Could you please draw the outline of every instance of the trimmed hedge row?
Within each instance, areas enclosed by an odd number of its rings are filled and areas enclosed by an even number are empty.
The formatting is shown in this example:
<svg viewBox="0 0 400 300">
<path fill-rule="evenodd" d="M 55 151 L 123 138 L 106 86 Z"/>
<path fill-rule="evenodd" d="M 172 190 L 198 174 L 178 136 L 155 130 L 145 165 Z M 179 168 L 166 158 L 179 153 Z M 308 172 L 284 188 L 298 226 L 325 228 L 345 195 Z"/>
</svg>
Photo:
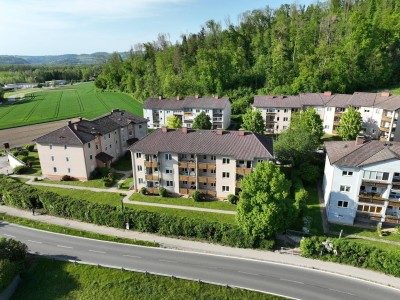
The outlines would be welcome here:
<svg viewBox="0 0 400 300">
<path fill-rule="evenodd" d="M 259 241 L 245 234 L 237 225 L 214 222 L 209 222 L 202 220 L 145 211 L 132 208 L 125 208 L 123 215 L 120 207 L 112 206 L 105 204 L 94 204 L 84 200 L 80 200 L 65 196 L 61 196 L 55 193 L 38 190 L 31 186 L 26 185 L 6 176 L 0 176 L 0 195 L 6 205 L 27 209 L 34 207 L 37 208 L 44 208 L 48 214 L 111 227 L 124 228 L 126 222 L 129 222 L 131 229 L 140 231 L 172 236 L 180 236 L 208 241 L 236 247 L 250 248 L 261 247 L 259 248 L 271 249 L 274 245 L 274 241 L 268 240 Z"/>
<path fill-rule="evenodd" d="M 379 249 L 375 247 L 357 243 L 347 239 L 338 239 L 315 236 L 311 238 L 303 238 L 300 246 L 301 252 L 301 256 L 334 262 L 342 263 L 373 270 L 378 271 L 398 277 L 400 277 L 400 269 L 399 265 L 400 257 L 400 250 L 398 251 L 389 250 L 387 251 Z"/>
</svg>

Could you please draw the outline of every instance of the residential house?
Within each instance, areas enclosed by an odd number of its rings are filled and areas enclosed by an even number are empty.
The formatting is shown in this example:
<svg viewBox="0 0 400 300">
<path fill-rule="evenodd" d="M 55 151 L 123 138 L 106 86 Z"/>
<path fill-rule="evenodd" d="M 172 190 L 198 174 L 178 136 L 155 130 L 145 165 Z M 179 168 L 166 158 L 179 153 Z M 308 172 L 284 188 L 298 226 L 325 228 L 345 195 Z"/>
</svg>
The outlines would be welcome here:
<svg viewBox="0 0 400 300">
<path fill-rule="evenodd" d="M 112 112 L 92 120 L 86 120 L 81 118 L 76 122 L 69 121 L 67 125 L 40 137 L 35 140 L 37 147 L 43 176 L 48 178 L 57 180 L 61 179 L 63 175 L 68 175 L 83 181 L 88 180 L 92 171 L 97 167 L 110 167 L 111 162 L 116 160 L 125 154 L 131 144 L 147 135 L 147 120 L 143 118 L 126 111 L 115 109 Z"/>
<path fill-rule="evenodd" d="M 195 117 L 202 112 L 205 112 L 210 118 L 213 130 L 214 129 L 228 128 L 230 126 L 231 110 L 231 104 L 229 98 L 225 97 L 219 98 L 218 96 L 208 97 L 201 97 L 197 96 L 193 97 L 186 97 L 185 99 L 175 98 L 171 98 L 165 99 L 161 97 L 157 98 L 148 98 L 143 105 L 144 116 L 148 121 L 148 128 L 160 128 L 166 125 L 168 116 L 174 115 L 180 119 L 183 127 L 191 128 Z"/>
<path fill-rule="evenodd" d="M 334 141 L 325 143 L 327 153 L 323 181 L 324 200 L 327 213 L 328 221 L 351 225 L 355 222 L 367 222 L 382 223 L 390 225 L 400 224 L 400 142 L 366 141 L 360 136 L 356 141 Z"/>
<path fill-rule="evenodd" d="M 164 187 L 169 193 L 176 194 L 191 195 L 196 189 L 210 197 L 225 198 L 230 194 L 237 194 L 240 189 L 240 182 L 243 177 L 251 172 L 260 162 L 273 160 L 273 143 L 271 138 L 265 136 L 243 131 L 204 130 L 192 130 L 185 127 L 178 129 L 168 129 L 164 127 L 156 130 L 134 144 L 130 148 L 132 161 L 134 184 L 137 192 L 144 187 L 151 193 L 157 194 L 160 187 Z"/>
</svg>

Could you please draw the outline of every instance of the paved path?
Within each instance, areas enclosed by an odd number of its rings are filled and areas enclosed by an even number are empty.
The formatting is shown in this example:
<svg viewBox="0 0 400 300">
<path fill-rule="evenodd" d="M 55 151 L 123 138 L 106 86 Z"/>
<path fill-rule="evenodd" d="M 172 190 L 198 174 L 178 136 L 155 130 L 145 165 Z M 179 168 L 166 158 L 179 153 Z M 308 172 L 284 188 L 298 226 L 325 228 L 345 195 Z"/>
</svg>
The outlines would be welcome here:
<svg viewBox="0 0 400 300">
<path fill-rule="evenodd" d="M 400 279 L 380 273 L 368 270 L 356 268 L 351 266 L 338 264 L 305 258 L 299 256 L 274 252 L 249 249 L 244 249 L 234 248 L 202 242 L 178 239 L 171 238 L 158 235 L 131 231 L 94 225 L 82 222 L 44 215 L 38 215 L 32 216 L 31 212 L 0 205 L 0 211 L 12 215 L 54 224 L 62 226 L 114 236 L 141 240 L 152 241 L 160 243 L 162 247 L 204 253 L 245 258 L 271 262 L 276 263 L 280 263 L 304 267 L 340 274 L 392 286 L 400 289 Z"/>
<path fill-rule="evenodd" d="M 317 185 L 317 187 L 319 202 L 320 211 L 322 219 L 323 230 L 325 234 L 329 234 L 329 225 L 327 219 L 326 209 L 325 205 L 323 192 L 322 189 L 322 182 L 318 182 Z"/>
</svg>

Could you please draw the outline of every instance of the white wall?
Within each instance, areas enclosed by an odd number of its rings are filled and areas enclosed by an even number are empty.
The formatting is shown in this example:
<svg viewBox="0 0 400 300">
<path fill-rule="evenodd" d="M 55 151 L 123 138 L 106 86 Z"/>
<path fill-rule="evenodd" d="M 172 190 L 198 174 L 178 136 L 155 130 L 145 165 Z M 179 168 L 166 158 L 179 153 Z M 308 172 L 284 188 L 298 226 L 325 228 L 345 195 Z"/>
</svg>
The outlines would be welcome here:
<svg viewBox="0 0 400 300">
<path fill-rule="evenodd" d="M 13 169 L 18 166 L 25 166 L 26 164 L 18 159 L 14 156 L 12 154 L 8 154 L 8 160 L 10 165 Z"/>
<path fill-rule="evenodd" d="M 216 187 L 217 197 L 222 198 L 226 198 L 230 194 L 235 194 L 236 172 L 236 160 L 231 157 L 227 156 L 216 156 Z M 223 178 L 222 175 L 223 172 L 229 172 L 230 176 L 229 178 Z M 231 163 L 227 164 L 223 164 L 223 158 L 229 158 Z M 229 186 L 229 191 L 227 192 L 223 192 L 222 190 L 222 186 Z"/>
</svg>

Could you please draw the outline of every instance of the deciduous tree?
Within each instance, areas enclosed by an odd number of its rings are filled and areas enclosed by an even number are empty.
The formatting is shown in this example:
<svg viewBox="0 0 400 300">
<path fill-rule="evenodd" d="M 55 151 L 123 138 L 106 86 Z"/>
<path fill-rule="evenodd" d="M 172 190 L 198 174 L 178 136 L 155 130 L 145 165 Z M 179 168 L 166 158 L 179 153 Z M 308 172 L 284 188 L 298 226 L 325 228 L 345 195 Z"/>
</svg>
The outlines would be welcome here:
<svg viewBox="0 0 400 300">
<path fill-rule="evenodd" d="M 167 117 L 167 127 L 170 128 L 181 128 L 182 126 L 182 124 L 181 119 L 173 115 L 171 115 Z"/>
<path fill-rule="evenodd" d="M 345 112 L 344 112 L 340 120 L 338 131 L 339 136 L 344 140 L 351 140 L 356 138 L 360 131 L 362 126 L 362 120 L 360 112 L 355 109 L 356 108 L 351 107 Z"/>
<path fill-rule="evenodd" d="M 249 108 L 245 114 L 243 116 L 243 121 L 242 128 L 246 130 L 255 133 L 263 134 L 265 129 L 264 122 L 261 114 L 260 111 Z"/>
<path fill-rule="evenodd" d="M 211 129 L 212 125 L 210 118 L 203 110 L 201 113 L 197 115 L 193 122 L 192 128 L 195 129 Z"/>
</svg>

